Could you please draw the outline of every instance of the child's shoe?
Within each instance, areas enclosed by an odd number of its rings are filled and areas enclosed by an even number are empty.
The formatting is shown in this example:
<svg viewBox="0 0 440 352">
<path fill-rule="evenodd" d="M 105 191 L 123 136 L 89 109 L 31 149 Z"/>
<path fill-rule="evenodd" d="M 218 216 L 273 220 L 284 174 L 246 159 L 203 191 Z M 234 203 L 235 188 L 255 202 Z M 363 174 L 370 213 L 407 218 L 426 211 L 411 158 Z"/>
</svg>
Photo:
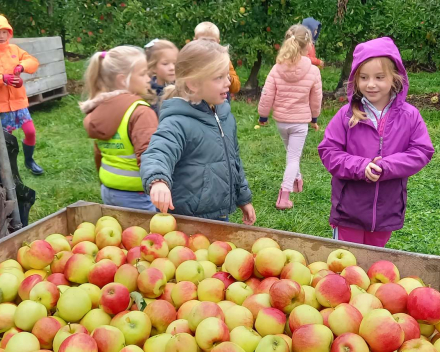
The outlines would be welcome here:
<svg viewBox="0 0 440 352">
<path fill-rule="evenodd" d="M 293 192 L 296 193 L 301 193 L 303 190 L 303 180 L 301 179 L 295 179 L 293 188 Z"/>
<path fill-rule="evenodd" d="M 293 204 L 291 200 L 290 202 L 289 196 L 290 198 L 290 192 L 286 190 L 280 189 L 278 197 L 276 204 L 276 208 L 279 210 L 283 210 L 293 208 Z"/>
</svg>

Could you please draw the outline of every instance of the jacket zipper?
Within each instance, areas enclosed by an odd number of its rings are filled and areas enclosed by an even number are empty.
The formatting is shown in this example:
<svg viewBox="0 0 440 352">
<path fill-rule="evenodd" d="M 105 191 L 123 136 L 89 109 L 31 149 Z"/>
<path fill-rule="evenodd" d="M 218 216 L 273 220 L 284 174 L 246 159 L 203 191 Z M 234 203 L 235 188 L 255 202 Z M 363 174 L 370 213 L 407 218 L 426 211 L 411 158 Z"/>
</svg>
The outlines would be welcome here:
<svg viewBox="0 0 440 352">
<path fill-rule="evenodd" d="M 382 156 L 383 138 L 384 133 L 387 120 L 390 113 L 389 109 L 383 118 L 382 119 L 383 112 L 383 111 L 382 111 L 378 124 L 376 131 L 378 132 L 380 139 L 378 156 Z M 373 210 L 372 225 L 371 232 L 374 232 L 376 226 L 377 214 L 377 205 L 379 190 L 379 182 L 376 182 L 375 189 L 375 193 L 373 205 Z M 384 110 L 387 108 L 385 106 Z M 386 117 L 386 120 L 382 120 L 385 119 Z"/>
<path fill-rule="evenodd" d="M 219 129 L 221 133 L 223 143 L 225 151 L 226 160 L 228 165 L 229 175 L 230 195 L 230 203 L 229 210 L 233 209 L 232 208 L 232 200 L 233 196 L 232 183 L 232 174 L 231 167 L 227 150 L 224 133 L 218 116 L 216 112 L 215 111 L 214 115 L 218 125 Z"/>
</svg>

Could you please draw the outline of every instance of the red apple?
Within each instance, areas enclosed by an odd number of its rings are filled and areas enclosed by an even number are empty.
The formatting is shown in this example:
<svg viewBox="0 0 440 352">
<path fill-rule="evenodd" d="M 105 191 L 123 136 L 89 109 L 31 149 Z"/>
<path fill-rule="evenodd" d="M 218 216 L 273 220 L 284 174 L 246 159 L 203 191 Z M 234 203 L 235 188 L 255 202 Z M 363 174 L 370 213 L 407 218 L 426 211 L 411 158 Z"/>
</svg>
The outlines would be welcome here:
<svg viewBox="0 0 440 352">
<path fill-rule="evenodd" d="M 367 273 L 370 279 L 372 284 L 375 283 L 387 283 L 389 282 L 396 283 L 400 280 L 400 276 L 398 268 L 390 261 L 383 260 L 375 263 L 370 267 Z"/>
<path fill-rule="evenodd" d="M 215 317 L 224 321 L 225 317 L 223 312 L 219 306 L 215 302 L 204 301 L 199 304 L 194 306 L 191 311 L 189 315 L 188 320 L 189 326 L 192 332 L 196 332 L 198 325 L 205 319 L 211 317 Z"/>
<path fill-rule="evenodd" d="M 96 262 L 98 262 L 104 259 L 108 259 L 114 262 L 118 268 L 119 267 L 126 263 L 126 255 L 121 248 L 114 246 L 106 246 L 99 251 L 96 256 Z"/>
<path fill-rule="evenodd" d="M 139 274 L 137 269 L 129 264 L 124 264 L 118 268 L 114 276 L 114 282 L 122 284 L 131 292 L 136 291 L 137 289 L 137 282 Z"/>
<path fill-rule="evenodd" d="M 72 282 L 80 284 L 88 282 L 88 275 L 92 268 L 94 264 L 93 258 L 91 256 L 82 254 L 74 254 L 67 262 L 65 266 L 64 274 L 66 279 Z"/>
<path fill-rule="evenodd" d="M 329 351 L 333 341 L 333 334 L 329 328 L 323 325 L 317 324 L 310 324 L 299 327 L 292 335 L 292 352 L 306 352 L 325 351 Z"/>
<path fill-rule="evenodd" d="M 30 291 L 31 291 L 34 286 L 38 283 L 43 281 L 42 277 L 38 274 L 34 274 L 34 275 L 29 276 L 22 281 L 18 289 L 18 294 L 20 298 L 24 301 L 25 300 L 29 300 Z"/>
<path fill-rule="evenodd" d="M 44 305 L 48 311 L 50 311 L 55 308 L 59 299 L 60 295 L 59 290 L 56 285 L 48 281 L 44 281 L 36 284 L 32 289 L 29 294 L 30 300 L 40 303 Z"/>
<path fill-rule="evenodd" d="M 209 239 L 205 236 L 201 234 L 195 234 L 189 237 L 189 239 L 188 244 L 189 248 L 195 252 L 196 251 L 200 249 L 208 249 L 210 245 L 210 243 Z"/>
<path fill-rule="evenodd" d="M 370 285 L 370 280 L 367 274 L 361 267 L 357 266 L 348 266 L 341 272 L 341 276 L 343 276 L 347 281 L 350 285 L 356 285 L 360 287 L 365 290 L 367 290 Z"/>
<path fill-rule="evenodd" d="M 187 281 L 181 281 L 174 286 L 171 293 L 172 304 L 177 308 L 179 308 L 186 302 L 197 299 L 197 286 L 193 282 Z"/>
<path fill-rule="evenodd" d="M 66 262 L 75 254 L 69 251 L 63 251 L 56 254 L 51 264 L 50 268 L 52 273 L 64 273 Z"/>
<path fill-rule="evenodd" d="M 85 352 L 98 352 L 98 345 L 94 338 L 93 338 L 87 334 L 83 333 L 77 333 L 79 334 L 74 334 L 66 338 L 62 343 L 59 348 L 58 352 L 74 352 L 78 351 Z"/>
<path fill-rule="evenodd" d="M 117 265 L 112 261 L 108 259 L 103 259 L 95 264 L 94 264 L 88 276 L 88 281 L 93 284 L 101 288 L 110 283 L 114 281 L 115 274 L 118 269 Z"/>
<path fill-rule="evenodd" d="M 383 308 L 389 310 L 392 314 L 401 313 L 406 313 L 407 308 L 408 295 L 403 287 L 397 284 L 393 283 L 386 283 L 378 288 L 375 295 L 381 302 L 383 306 Z"/>
<path fill-rule="evenodd" d="M 271 287 L 269 291 L 271 306 L 278 309 L 282 311 L 286 314 L 290 314 L 293 309 L 298 306 L 304 304 L 305 298 L 305 293 L 300 284 L 294 281 L 283 279 L 282 280 L 275 282 Z"/>
<path fill-rule="evenodd" d="M 226 289 L 233 283 L 237 281 L 227 272 L 218 272 L 211 277 L 214 278 L 221 280 L 224 284 Z"/>
<path fill-rule="evenodd" d="M 311 324 L 323 324 L 323 318 L 318 310 L 310 306 L 303 304 L 293 309 L 289 316 L 288 322 L 290 331 L 292 332 L 296 331 L 300 326 Z"/>
<path fill-rule="evenodd" d="M 286 256 L 284 252 L 277 248 L 273 247 L 270 247 L 259 250 L 255 258 L 255 268 L 262 276 L 267 277 L 279 276 L 284 268 L 286 261 Z M 293 262 L 288 264 L 288 265 L 293 264 Z"/>
<path fill-rule="evenodd" d="M 359 334 L 359 328 L 363 318 L 362 314 L 352 305 L 346 303 L 342 303 L 336 307 L 334 311 L 329 315 L 328 320 L 329 327 L 336 336 L 339 336 L 346 333 L 352 333 Z"/>
<path fill-rule="evenodd" d="M 259 311 L 263 309 L 264 308 L 270 308 L 271 306 L 270 299 L 271 301 L 270 295 L 267 293 L 261 293 L 259 294 L 254 294 L 246 298 L 242 305 L 243 306 L 249 309 L 252 313 L 255 321 L 256 317 L 257 318 Z"/>
<path fill-rule="evenodd" d="M 370 351 L 368 346 L 364 339 L 358 335 L 353 333 L 346 333 L 337 337 L 332 344 L 330 352 L 368 352 Z"/>
<path fill-rule="evenodd" d="M 229 341 L 230 337 L 229 331 L 225 323 L 221 320 L 217 318 L 213 317 L 209 317 L 200 323 L 197 328 L 195 337 L 198 345 L 201 349 L 205 351 L 209 351 L 216 345 L 222 343 L 220 342 Z"/>
<path fill-rule="evenodd" d="M 56 285 L 56 286 L 63 285 L 70 286 L 70 282 L 66 279 L 62 273 L 56 273 L 49 275 L 46 280 Z"/>
<path fill-rule="evenodd" d="M 373 295 L 368 293 L 362 293 L 352 298 L 349 303 L 360 311 L 364 318 L 370 311 L 377 309 L 381 309 L 384 307 L 383 306 L 379 299 Z"/>
<path fill-rule="evenodd" d="M 90 255 L 94 258 L 95 258 L 99 251 L 99 249 L 95 243 L 88 241 L 82 241 L 75 245 L 72 250 L 72 253 L 77 254 L 86 254 Z"/>
<path fill-rule="evenodd" d="M 263 308 L 258 314 L 255 323 L 255 328 L 258 333 L 263 337 L 269 335 L 283 334 L 285 326 L 287 320 L 285 314 L 281 310 L 274 308 Z"/>
<path fill-rule="evenodd" d="M 253 289 L 254 293 L 258 287 L 259 286 L 261 282 L 258 278 L 254 277 L 252 277 L 245 281 L 246 285 L 250 286 Z"/>
<path fill-rule="evenodd" d="M 342 276 L 334 274 L 335 275 L 329 275 L 325 277 L 320 281 L 315 288 L 315 291 L 318 302 L 324 307 L 335 307 L 342 303 L 349 303 L 351 296 L 351 292 L 350 287 L 346 280 Z"/>
<path fill-rule="evenodd" d="M 181 246 L 188 247 L 189 245 L 189 237 L 184 233 L 180 231 L 172 231 L 168 233 L 163 236 L 166 241 L 170 250 L 177 246 Z"/>
<path fill-rule="evenodd" d="M 139 274 L 137 281 L 138 289 L 148 298 L 157 298 L 162 294 L 166 284 L 167 283 L 166 278 L 162 271 L 158 269 L 154 268 L 147 268 Z"/>
<path fill-rule="evenodd" d="M 226 256 L 232 249 L 232 247 L 226 242 L 218 241 L 214 241 L 208 248 L 208 259 L 216 265 L 218 266 L 222 266 L 225 260 Z"/>
<path fill-rule="evenodd" d="M 36 336 L 40 343 L 41 348 L 52 349 L 55 336 L 61 327 L 65 326 L 65 323 L 61 323 L 61 319 L 57 319 L 54 317 L 44 317 L 37 321 L 32 330 L 32 334 Z"/>
<path fill-rule="evenodd" d="M 157 258 L 164 258 L 168 256 L 169 250 L 168 246 L 163 236 L 156 233 L 154 233 L 147 236 L 142 240 L 141 245 L 141 255 L 144 260 L 151 262 Z"/>
<path fill-rule="evenodd" d="M 141 253 L 140 246 L 136 246 L 138 247 L 134 247 L 129 250 L 126 256 L 126 259 L 127 263 L 134 266 L 138 261 L 141 261 Z"/>
<path fill-rule="evenodd" d="M 312 278 L 311 285 L 312 287 L 316 288 L 316 287 L 320 280 L 329 275 L 331 275 L 335 274 L 334 272 L 326 269 L 323 269 L 314 274 Z"/>
<path fill-rule="evenodd" d="M 182 246 L 177 246 L 170 250 L 170 251 L 167 258 L 173 263 L 176 268 L 182 263 L 189 260 L 195 260 L 197 259 L 195 253 L 190 249 L 186 247 Z"/>
<path fill-rule="evenodd" d="M 254 265 L 254 260 L 253 255 L 249 252 L 245 250 L 240 248 L 236 248 L 229 252 L 226 256 L 225 261 L 225 265 L 226 269 L 236 280 L 241 281 L 245 281 L 251 277 L 253 273 Z"/>
<path fill-rule="evenodd" d="M 148 304 L 144 311 L 149 317 L 152 325 L 151 336 L 164 333 L 168 327 L 172 322 L 176 320 L 176 311 L 174 307 L 168 302 L 164 300 L 157 300 L 149 304 Z"/>
<path fill-rule="evenodd" d="M 109 314 L 115 315 L 127 309 L 128 309 L 130 301 L 130 293 L 124 285 L 116 283 L 110 283 L 102 288 L 102 294 L 100 300 L 100 306 L 103 311 Z"/>
<path fill-rule="evenodd" d="M 269 277 L 264 279 L 260 282 L 260 283 L 255 292 L 256 294 L 263 293 L 269 293 L 270 291 L 270 289 L 274 283 L 279 281 L 280 279 L 276 277 Z"/>
<path fill-rule="evenodd" d="M 428 287 L 421 287 L 413 290 L 409 295 L 407 304 L 408 312 L 411 316 L 420 322 L 433 325 L 440 323 L 440 292 L 432 288 Z"/>
<path fill-rule="evenodd" d="M 52 263 L 54 258 L 55 252 L 52 247 L 49 243 L 43 240 L 35 240 L 30 244 L 29 249 L 26 254 L 26 261 L 30 267 L 30 268 L 35 269 L 43 269 Z"/>
<path fill-rule="evenodd" d="M 133 226 L 125 229 L 122 233 L 122 243 L 125 248 L 125 249 L 129 250 L 135 247 L 140 247 L 141 242 L 147 235 L 147 231 L 141 227 L 137 226 Z"/>
<path fill-rule="evenodd" d="M 103 352 L 113 352 L 120 351 L 125 345 L 125 338 L 122 332 L 117 328 L 113 326 L 107 325 L 102 326 L 98 327 L 93 331 L 91 335 L 98 347 L 96 351 Z M 76 352 L 75 350 L 71 352 Z"/>
<path fill-rule="evenodd" d="M 421 337 L 421 333 L 419 324 L 417 322 L 414 318 L 407 314 L 403 313 L 398 313 L 393 315 L 393 317 L 397 323 L 399 323 L 404 332 L 404 337 L 405 335 L 404 341 L 412 340 L 413 339 L 417 339 Z"/>
</svg>

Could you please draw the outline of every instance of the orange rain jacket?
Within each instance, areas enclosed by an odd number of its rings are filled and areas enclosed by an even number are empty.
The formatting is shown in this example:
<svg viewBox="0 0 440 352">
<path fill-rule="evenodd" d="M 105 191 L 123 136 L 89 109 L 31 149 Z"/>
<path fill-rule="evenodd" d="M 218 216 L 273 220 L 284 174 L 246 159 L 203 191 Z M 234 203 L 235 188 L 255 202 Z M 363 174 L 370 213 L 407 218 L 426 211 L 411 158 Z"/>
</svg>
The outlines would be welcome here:
<svg viewBox="0 0 440 352">
<path fill-rule="evenodd" d="M 15 45 L 8 42 L 0 44 L 0 74 L 13 74 L 14 68 L 18 65 L 22 65 L 25 73 L 31 74 L 36 72 L 39 66 L 39 63 L 37 59 Z M 28 99 L 26 93 L 25 87 L 17 88 L 3 84 L 3 82 L 0 82 L 0 113 L 15 111 L 29 107 Z M 7 19 L 3 16 L 0 16 L 0 30 L 3 29 L 10 31 L 10 35 L 9 39 L 12 38 L 13 30 Z"/>
</svg>

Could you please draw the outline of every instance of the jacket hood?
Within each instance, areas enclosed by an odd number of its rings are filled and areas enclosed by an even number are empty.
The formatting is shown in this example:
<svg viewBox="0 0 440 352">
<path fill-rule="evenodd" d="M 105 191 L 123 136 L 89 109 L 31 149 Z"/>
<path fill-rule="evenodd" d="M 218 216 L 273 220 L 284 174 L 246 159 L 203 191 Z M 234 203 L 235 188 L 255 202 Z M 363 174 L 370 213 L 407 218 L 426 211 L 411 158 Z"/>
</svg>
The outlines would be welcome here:
<svg viewBox="0 0 440 352">
<path fill-rule="evenodd" d="M 210 118 L 206 115 L 215 115 L 211 108 L 207 102 L 203 101 L 197 104 L 191 103 L 185 99 L 176 97 L 164 101 L 161 106 L 159 120 L 160 122 L 170 116 L 181 115 L 198 120 L 206 124 L 216 124 L 215 119 Z M 215 106 L 215 110 L 220 120 L 221 119 L 226 119 L 231 111 L 230 104 L 226 102 Z"/>
<path fill-rule="evenodd" d="M 13 35 L 13 29 L 11 25 L 9 23 L 6 17 L 0 15 L 0 29 L 7 30 L 8 30 L 11 36 Z"/>
<path fill-rule="evenodd" d="M 297 82 L 303 79 L 304 77 L 309 71 L 312 65 L 309 58 L 305 56 L 301 56 L 300 60 L 297 64 L 293 65 L 289 65 L 284 63 L 276 65 L 276 69 L 278 73 L 282 79 L 288 82 Z"/>
<path fill-rule="evenodd" d="M 351 72 L 349 78 L 347 89 L 347 96 L 350 103 L 351 103 L 354 91 L 354 79 L 356 71 L 363 62 L 369 59 L 377 57 L 389 57 L 395 64 L 399 73 L 403 78 L 403 87 L 401 91 L 397 93 L 396 104 L 402 104 L 406 99 L 409 87 L 409 83 L 407 73 L 402 61 L 401 54 L 391 38 L 387 37 L 379 38 L 362 43 L 356 46 L 353 56 L 353 60 Z"/>
<path fill-rule="evenodd" d="M 302 25 L 303 25 L 308 28 L 311 32 L 314 44 L 317 41 L 320 34 L 321 28 L 321 23 L 313 18 L 311 17 L 310 17 L 303 20 Z M 315 36 L 314 34 L 315 30 L 317 30 L 317 34 Z"/>
<path fill-rule="evenodd" d="M 80 104 L 81 110 L 87 115 L 84 121 L 84 124 L 88 133 L 91 138 L 96 138 L 105 140 L 111 138 L 117 131 L 124 115 L 130 106 L 137 100 L 142 100 L 141 97 L 124 90 L 120 90 L 107 93 L 102 93 L 93 99 L 84 102 Z"/>
</svg>

